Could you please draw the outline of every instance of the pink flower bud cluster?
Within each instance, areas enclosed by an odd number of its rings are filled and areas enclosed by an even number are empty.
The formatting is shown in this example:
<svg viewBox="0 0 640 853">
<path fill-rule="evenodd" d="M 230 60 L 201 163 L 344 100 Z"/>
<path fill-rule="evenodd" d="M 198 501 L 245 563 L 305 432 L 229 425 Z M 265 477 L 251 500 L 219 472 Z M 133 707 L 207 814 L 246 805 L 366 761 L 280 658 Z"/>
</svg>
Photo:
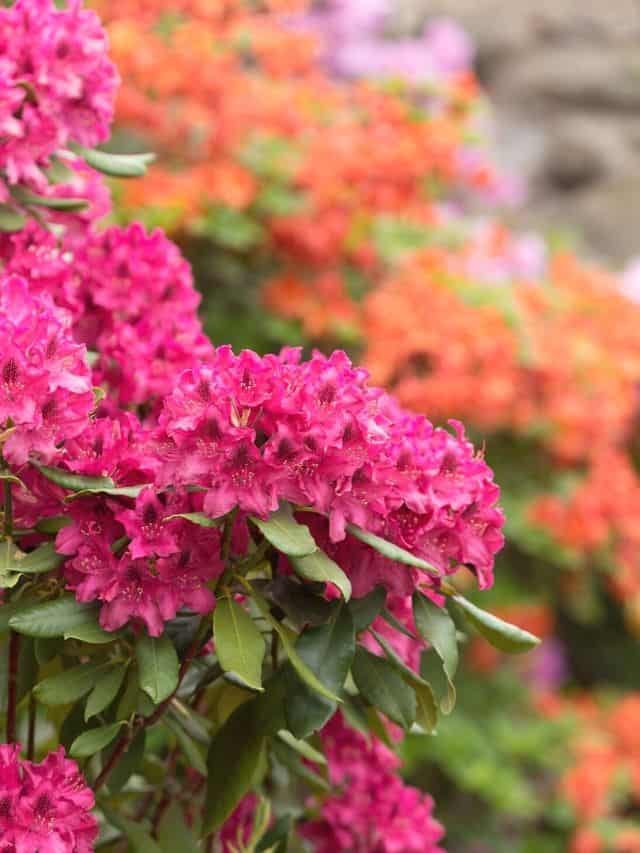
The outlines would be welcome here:
<svg viewBox="0 0 640 853">
<path fill-rule="evenodd" d="M 48 182 L 42 170 L 50 165 L 50 156 L 73 141 L 92 147 L 107 138 L 113 114 L 118 75 L 107 55 L 106 36 L 98 18 L 93 12 L 82 9 L 79 0 L 70 0 L 65 9 L 58 9 L 52 0 L 18 0 L 12 7 L 0 9 L 0 54 L 3 60 L 0 75 L 0 134 L 4 142 L 0 147 L 0 171 L 9 187 L 21 182 L 39 190 Z M 0 202 L 8 197 L 7 188 L 0 183 Z"/>
<path fill-rule="evenodd" d="M 94 805 L 94 795 L 81 775 L 76 762 L 66 759 L 63 747 L 50 754 L 40 763 L 20 759 L 20 747 L 2 743 L 0 747 L 0 853 L 92 853 L 98 833 L 98 824 L 90 812 Z"/>
<path fill-rule="evenodd" d="M 443 853 L 439 843 L 445 832 L 433 816 L 433 800 L 421 791 L 405 784 L 396 773 L 400 760 L 382 743 L 349 727 L 339 712 L 327 724 L 320 735 L 328 762 L 330 780 L 337 790 L 329 796 L 310 800 L 307 805 L 316 815 L 300 827 L 300 833 L 310 842 L 313 853 L 339 853 L 344 850 L 353 853 Z"/>
<path fill-rule="evenodd" d="M 90 370 L 86 361 L 86 350 L 71 337 L 69 318 L 44 295 L 32 296 L 26 281 L 18 276 L 0 276 L 0 395 L 0 430 L 8 430 L 1 450 L 5 458 L 17 466 L 24 463 L 34 454 L 40 461 L 49 462 L 55 457 L 62 442 L 79 434 L 85 427 L 94 402 Z"/>
<path fill-rule="evenodd" d="M 336 542 L 342 568 L 353 567 L 356 594 L 363 594 L 377 582 L 388 582 L 395 565 L 346 535 L 349 522 L 377 533 L 426 559 L 441 572 L 455 571 L 461 562 L 476 570 L 481 588 L 491 585 L 494 555 L 502 545 L 503 514 L 496 506 L 499 494 L 490 469 L 465 438 L 462 426 L 454 423 L 455 434 L 432 426 L 428 419 L 403 412 L 382 390 L 369 386 L 367 372 L 354 367 L 343 352 L 335 352 L 328 358 L 318 353 L 303 363 L 297 350 L 285 349 L 281 355 L 261 357 L 247 350 L 236 356 L 229 347 L 220 347 L 207 364 L 185 373 L 164 402 L 155 442 L 161 463 L 156 482 L 160 487 L 198 485 L 205 489 L 204 511 L 215 519 L 235 508 L 265 517 L 284 500 L 312 509 L 328 518 L 328 528 L 306 517 L 324 547 Z M 393 591 L 406 594 L 415 585 L 411 572 L 403 566 L 401 588 Z M 370 560 L 362 559 L 362 552 L 371 552 Z"/>
</svg>

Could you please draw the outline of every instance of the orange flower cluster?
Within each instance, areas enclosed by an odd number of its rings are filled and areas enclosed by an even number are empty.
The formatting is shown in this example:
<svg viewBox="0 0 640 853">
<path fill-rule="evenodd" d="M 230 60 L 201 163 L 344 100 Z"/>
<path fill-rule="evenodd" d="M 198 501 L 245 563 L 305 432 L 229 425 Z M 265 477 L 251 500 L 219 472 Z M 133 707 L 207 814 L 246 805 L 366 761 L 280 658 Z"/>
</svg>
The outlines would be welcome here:
<svg viewBox="0 0 640 853">
<path fill-rule="evenodd" d="M 591 695 L 568 700 L 549 695 L 539 701 L 539 707 L 546 716 L 555 717 L 561 714 L 571 714 L 577 719 L 576 736 L 571 746 L 572 764 L 560 780 L 560 794 L 571 804 L 578 827 L 571 840 L 570 853 L 640 853 L 640 821 L 631 817 L 640 806 L 640 694 L 632 693 L 612 704 L 598 703 Z"/>
<path fill-rule="evenodd" d="M 498 175 L 485 155 L 463 162 L 460 153 L 468 144 L 471 119 L 479 102 L 479 89 L 473 76 L 467 72 L 435 87 L 427 97 L 407 87 L 384 88 L 360 82 L 346 84 L 330 81 L 319 64 L 318 42 L 306 33 L 286 29 L 277 13 L 304 4 L 276 0 L 260 5 L 243 0 L 114 0 L 93 0 L 108 26 L 114 58 L 123 77 L 117 112 L 118 125 L 160 152 L 160 162 L 146 177 L 124 189 L 119 200 L 126 213 L 154 219 L 164 209 L 162 225 L 206 234 L 211 210 L 221 206 L 244 212 L 265 229 L 264 240 L 283 268 L 270 290 L 272 304 L 286 303 L 293 276 L 313 282 L 330 267 L 338 276 L 344 263 L 367 271 L 380 260 L 374 236 L 380 216 L 399 217 L 420 229 L 434 221 L 433 203 L 449 188 L 457 193 L 471 189 L 485 191 L 498 181 Z"/>
</svg>

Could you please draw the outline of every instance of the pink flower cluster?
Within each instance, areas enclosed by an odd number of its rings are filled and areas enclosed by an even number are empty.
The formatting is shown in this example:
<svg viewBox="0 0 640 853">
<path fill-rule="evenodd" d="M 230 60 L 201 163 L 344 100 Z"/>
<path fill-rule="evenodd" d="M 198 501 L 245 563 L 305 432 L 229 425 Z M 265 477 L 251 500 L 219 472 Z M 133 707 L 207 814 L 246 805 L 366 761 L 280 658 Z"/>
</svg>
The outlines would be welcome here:
<svg viewBox="0 0 640 853">
<path fill-rule="evenodd" d="M 60 443 L 79 434 L 85 427 L 94 402 L 90 372 L 84 347 L 73 340 L 67 316 L 44 295 L 32 296 L 28 289 L 27 282 L 17 275 L 0 276 L 0 339 L 3 343 L 0 358 L 0 430 L 9 430 L 2 451 L 6 459 L 17 465 L 24 464 L 33 453 L 42 461 L 51 461 L 57 454 Z"/>
<path fill-rule="evenodd" d="M 481 588 L 491 585 L 494 555 L 502 544 L 503 513 L 496 505 L 499 494 L 490 469 L 465 438 L 462 426 L 454 423 L 455 435 L 433 426 L 427 419 L 404 412 L 384 391 L 367 385 L 368 372 L 354 367 L 343 352 L 335 352 L 328 358 L 318 353 L 303 363 L 298 350 L 286 349 L 278 356 L 261 357 L 247 350 L 235 356 L 229 347 L 218 348 L 208 363 L 183 374 L 173 392 L 165 399 L 156 436 L 157 453 L 161 463 L 156 482 L 160 487 L 198 485 L 205 489 L 204 511 L 216 519 L 235 507 L 264 517 L 283 500 L 311 508 L 327 517 L 328 529 L 306 517 L 323 546 L 345 541 L 348 522 L 379 534 L 427 559 L 442 572 L 455 571 L 461 562 L 476 570 Z M 342 567 L 353 567 L 357 595 L 386 577 L 393 564 L 348 537 L 340 553 Z M 414 586 L 411 573 L 403 568 L 410 590 Z"/>
<path fill-rule="evenodd" d="M 194 287 L 190 269 L 177 248 L 159 229 L 149 233 L 138 223 L 125 228 L 114 227 L 101 231 L 85 228 L 80 239 L 72 227 L 61 239 L 32 222 L 20 232 L 0 238 L 0 258 L 9 270 L 29 277 L 31 288 L 39 293 L 45 292 L 72 314 L 74 336 L 99 356 L 94 368 L 94 383 L 108 389 L 110 402 L 124 406 L 145 406 L 149 411 L 174 386 L 176 375 L 212 354 L 212 346 L 203 333 L 196 313 L 200 298 Z"/>
<path fill-rule="evenodd" d="M 94 805 L 94 795 L 81 775 L 75 762 L 67 759 L 63 747 L 50 754 L 39 764 L 20 759 L 20 747 L 4 744 L 0 748 L 0 853 L 92 853 L 99 826 L 90 812 Z"/>
<path fill-rule="evenodd" d="M 376 738 L 369 739 L 347 725 L 338 712 L 320 733 L 329 766 L 330 780 L 338 791 L 321 800 L 311 800 L 307 805 L 317 813 L 314 818 L 300 826 L 300 833 L 311 843 L 314 853 L 417 853 L 443 853 L 439 843 L 445 832 L 433 816 L 433 800 L 417 789 L 407 785 L 395 774 L 400 760 Z"/>
<path fill-rule="evenodd" d="M 0 78 L 0 131 L 3 141 L 0 147 L 0 170 L 9 187 L 21 182 L 39 190 L 48 183 L 42 170 L 49 166 L 51 155 L 72 141 L 91 147 L 106 139 L 113 114 L 115 93 L 118 82 L 117 73 L 106 52 L 106 37 L 96 13 L 81 9 L 80 0 L 70 0 L 65 9 L 57 9 L 53 0 L 18 0 L 12 7 L 0 9 L 0 52 L 2 59 Z M 0 202 L 9 198 L 8 188 L 0 182 Z"/>
</svg>

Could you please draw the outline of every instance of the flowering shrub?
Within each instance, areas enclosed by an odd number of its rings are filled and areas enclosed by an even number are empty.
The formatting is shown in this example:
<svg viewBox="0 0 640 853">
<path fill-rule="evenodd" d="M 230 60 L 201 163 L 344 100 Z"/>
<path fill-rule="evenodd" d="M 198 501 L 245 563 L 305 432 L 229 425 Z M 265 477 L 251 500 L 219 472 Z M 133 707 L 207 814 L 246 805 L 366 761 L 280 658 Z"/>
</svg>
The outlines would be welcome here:
<svg viewBox="0 0 640 853">
<path fill-rule="evenodd" d="M 136 225 L 102 228 L 99 220 L 110 204 L 99 173 L 131 178 L 144 172 L 149 155 L 116 156 L 87 147 L 104 140 L 113 105 L 115 77 L 99 22 L 76 2 L 58 10 L 51 0 L 20 0 L 0 15 L 13 37 L 0 42 L 8 66 L 6 200 L 0 242 L 0 482 L 3 498 L 0 543 L 0 637 L 6 681 L 4 712 L 6 743 L 0 747 L 0 850 L 30 853 L 84 853 L 98 844 L 109 849 L 254 851 L 284 849 L 289 837 L 305 838 L 314 850 L 439 851 L 443 834 L 428 796 L 401 781 L 392 747 L 412 726 L 428 732 L 454 706 L 459 624 L 466 623 L 505 651 L 525 651 L 538 643 L 533 635 L 493 616 L 462 596 L 453 579 L 475 575 L 480 590 L 491 586 L 504 520 L 492 471 L 455 420 L 448 431 L 402 408 L 341 351 L 304 359 L 296 348 L 265 356 L 211 344 L 202 331 L 189 267 L 163 233 Z M 294 778 L 304 779 L 309 790 L 283 811 Z M 381 97 L 372 91 L 362 101 L 375 106 Z M 213 14 L 213 25 L 228 27 L 224 15 Z"/>
</svg>

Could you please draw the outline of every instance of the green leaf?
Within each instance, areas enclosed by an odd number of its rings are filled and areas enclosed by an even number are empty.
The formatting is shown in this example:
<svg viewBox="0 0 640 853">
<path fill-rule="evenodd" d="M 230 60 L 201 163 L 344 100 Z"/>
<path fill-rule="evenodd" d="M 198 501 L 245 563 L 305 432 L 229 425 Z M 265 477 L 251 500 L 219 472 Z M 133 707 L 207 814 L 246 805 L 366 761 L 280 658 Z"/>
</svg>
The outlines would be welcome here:
<svg viewBox="0 0 640 853">
<path fill-rule="evenodd" d="M 13 195 L 20 204 L 27 205 L 34 205 L 58 211 L 73 212 L 78 212 L 84 210 L 89 206 L 89 202 L 85 199 L 68 197 L 48 197 L 39 195 L 31 192 L 21 187 L 16 187 L 13 191 Z"/>
<path fill-rule="evenodd" d="M 286 844 L 287 837 L 291 831 L 293 823 L 293 818 L 289 813 L 280 817 L 271 827 L 263 837 L 256 848 L 256 853 L 265 853 L 272 850 L 276 853 L 282 853 L 287 847 L 280 847 L 281 843 Z"/>
<path fill-rule="evenodd" d="M 266 539 L 278 550 L 282 553 L 290 556 L 303 557 L 313 553 L 318 548 L 307 526 L 297 522 L 293 516 L 291 506 L 283 502 L 278 510 L 266 520 L 251 516 L 251 520 L 260 530 Z"/>
<path fill-rule="evenodd" d="M 111 478 L 105 477 L 91 477 L 75 474 L 71 472 L 49 466 L 37 465 L 38 469 L 47 479 L 64 488 L 73 491 L 79 491 L 83 490 L 98 491 L 101 489 L 115 488 L 115 483 Z"/>
<path fill-rule="evenodd" d="M 177 802 L 173 801 L 165 811 L 158 825 L 158 841 L 164 853 L 199 853 L 200 849 L 192 832 L 185 819 L 183 812 Z"/>
<path fill-rule="evenodd" d="M 438 718 L 438 705 L 432 687 L 426 682 L 411 682 L 416 696 L 416 722 L 428 733 L 433 732 L 437 724 Z"/>
<path fill-rule="evenodd" d="M 262 664 L 265 652 L 265 643 L 263 637 L 250 616 L 243 607 L 231 598 L 225 597 L 218 600 L 213 619 L 216 654 L 223 670 L 237 675 L 245 685 L 255 690 L 262 690 Z"/>
<path fill-rule="evenodd" d="M 159 638 L 154 638 L 143 634 L 136 643 L 136 655 L 139 669 L 138 678 L 139 686 L 155 704 L 159 704 L 170 696 L 178 686 L 179 672 L 179 661 L 174 647 L 166 634 Z"/>
<path fill-rule="evenodd" d="M 71 523 L 71 519 L 67 516 L 61 516 L 53 516 L 41 519 L 36 524 L 36 531 L 46 534 L 57 534 L 62 529 Z"/>
<path fill-rule="evenodd" d="M 386 557 L 394 561 L 417 568 L 435 577 L 441 577 L 441 573 L 433 566 L 422 559 L 414 555 L 402 548 L 374 534 L 364 530 L 352 524 L 347 524 L 347 531 L 356 538 L 368 545 Z"/>
<path fill-rule="evenodd" d="M 522 653 L 531 650 L 540 644 L 540 639 L 534 635 L 509 623 L 478 607 L 460 595 L 455 595 L 451 598 L 463 611 L 466 618 L 476 629 L 483 636 L 496 648 L 506 653 Z"/>
<path fill-rule="evenodd" d="M 36 574 L 43 573 L 58 568 L 65 558 L 64 555 L 56 554 L 54 543 L 48 542 L 41 545 L 33 551 L 28 554 L 22 556 L 16 561 L 15 570 L 26 574 Z"/>
<path fill-rule="evenodd" d="M 111 743 L 117 735 L 123 722 L 116 722 L 111 724 L 88 730 L 75 739 L 70 748 L 70 755 L 75 758 L 86 758 L 92 756 Z"/>
<path fill-rule="evenodd" d="M 267 740 L 254 715 L 255 700 L 251 700 L 238 707 L 213 738 L 209 751 L 207 761 L 208 770 L 203 823 L 203 832 L 206 834 L 218 829 L 226 820 L 244 795 L 254 787 Z"/>
<path fill-rule="evenodd" d="M 288 618 L 296 627 L 301 628 L 306 625 L 316 626 L 327 623 L 335 612 L 338 606 L 338 601 L 331 602 L 320 596 L 313 593 L 309 585 L 303 584 L 294 579 L 279 575 L 266 585 L 265 591 L 273 602 L 284 611 Z"/>
<path fill-rule="evenodd" d="M 279 739 L 296 752 L 302 757 L 317 764 L 326 765 L 327 761 L 324 755 L 309 744 L 305 740 L 299 739 L 286 730 L 280 730 L 278 734 Z"/>
<path fill-rule="evenodd" d="M 94 604 L 83 604 L 77 601 L 73 596 L 67 595 L 55 600 L 33 604 L 24 608 L 19 609 L 9 620 L 9 624 L 12 629 L 19 633 L 35 637 L 61 637 L 81 625 L 94 624 L 96 620 L 97 609 Z"/>
<path fill-rule="evenodd" d="M 207 769 L 205 761 L 199 747 L 182 727 L 178 719 L 165 718 L 164 722 L 166 726 L 172 733 L 175 737 L 190 766 L 203 776 L 207 775 Z"/>
<path fill-rule="evenodd" d="M 349 600 L 351 596 L 351 583 L 341 567 L 327 556 L 322 550 L 318 549 L 312 553 L 302 557 L 292 557 L 292 563 L 297 573 L 302 577 L 308 580 L 333 584 L 340 590 L 345 601 Z"/>
<path fill-rule="evenodd" d="M 352 616 L 356 632 L 359 633 L 367 628 L 381 612 L 385 604 L 387 592 L 383 586 L 377 586 L 372 591 L 362 598 L 352 599 L 349 604 L 349 609 Z"/>
<path fill-rule="evenodd" d="M 120 814 L 113 811 L 101 802 L 101 808 L 110 824 L 120 830 L 129 842 L 128 848 L 128 853 L 164 853 L 151 836 L 150 832 L 144 823 L 138 822 L 125 817 Z"/>
<path fill-rule="evenodd" d="M 325 778 L 301 760 L 300 754 L 282 741 L 274 741 L 272 748 L 272 752 L 281 764 L 304 781 L 310 788 L 318 793 L 329 792 L 330 786 Z"/>
<path fill-rule="evenodd" d="M 402 678 L 393 666 L 387 661 L 369 652 L 363 647 L 358 645 L 351 670 L 356 686 L 364 698 L 391 719 L 406 729 L 410 728 L 416 718 L 416 697 L 414 691 Z"/>
<path fill-rule="evenodd" d="M 15 571 L 15 565 L 24 554 L 14 543 L 11 539 L 0 540 L 0 588 L 8 589 L 13 587 L 20 581 L 20 574 Z"/>
<path fill-rule="evenodd" d="M 123 664 L 116 664 L 107 671 L 93 689 L 87 700 L 85 710 L 85 721 L 98 714 L 110 705 L 117 695 L 121 687 L 128 668 Z"/>
<path fill-rule="evenodd" d="M 81 664 L 56 675 L 46 678 L 35 686 L 34 691 L 37 698 L 41 703 L 51 706 L 73 703 L 90 691 L 95 685 L 104 672 L 104 665 L 92 664 Z"/>
<path fill-rule="evenodd" d="M 458 661 L 457 633 L 455 624 L 447 610 L 439 607 L 417 590 L 413 596 L 413 611 L 415 624 L 420 634 L 433 648 L 442 662 L 442 666 L 448 683 L 448 690 L 447 695 L 440 705 L 444 713 L 449 713 L 455 705 L 456 694 L 453 682 L 457 668 Z"/>
<path fill-rule="evenodd" d="M 223 522 L 223 518 L 219 518 L 213 519 L 203 513 L 197 512 L 193 512 L 189 513 L 179 513 L 168 516 L 164 518 L 164 522 L 174 519 L 183 519 L 199 526 L 210 528 L 220 527 Z"/>
<path fill-rule="evenodd" d="M 64 632 L 64 640 L 73 639 L 89 644 L 96 645 L 106 644 L 115 641 L 122 636 L 121 632 L 108 632 L 102 629 L 94 617 L 93 621 L 88 621 L 71 628 Z"/>
<path fill-rule="evenodd" d="M 97 494 L 101 494 L 114 497 L 121 497 L 136 498 L 150 484 L 142 484 L 131 486 L 94 487 L 81 489 L 66 497 L 66 502 L 70 502 L 83 497 Z"/>
<path fill-rule="evenodd" d="M 0 204 L 0 232 L 15 232 L 21 230 L 26 224 L 27 218 L 24 214 L 5 204 Z"/>
<path fill-rule="evenodd" d="M 325 686 L 336 694 L 340 693 L 352 663 L 355 650 L 355 634 L 351 613 L 346 607 L 342 607 L 335 619 L 325 625 L 305 630 L 296 644 L 296 650 L 301 659 Z M 292 669 L 287 675 L 288 691 L 285 712 L 288 725 L 294 735 L 300 738 L 306 737 L 323 726 L 336 710 L 336 702 L 325 697 L 310 689 Z"/>
<path fill-rule="evenodd" d="M 339 698 L 320 681 L 300 656 L 289 636 L 288 632 L 271 614 L 267 602 L 254 590 L 253 597 L 256 604 L 278 635 L 293 667 L 302 680 L 316 692 L 334 702 L 340 702 Z"/>
<path fill-rule="evenodd" d="M 97 149 L 90 149 L 75 143 L 69 146 L 73 151 L 81 156 L 89 166 L 106 175 L 113 177 L 127 178 L 134 177 L 141 177 L 146 173 L 148 164 L 155 160 L 155 154 L 145 153 L 130 155 L 108 153 Z"/>
</svg>

